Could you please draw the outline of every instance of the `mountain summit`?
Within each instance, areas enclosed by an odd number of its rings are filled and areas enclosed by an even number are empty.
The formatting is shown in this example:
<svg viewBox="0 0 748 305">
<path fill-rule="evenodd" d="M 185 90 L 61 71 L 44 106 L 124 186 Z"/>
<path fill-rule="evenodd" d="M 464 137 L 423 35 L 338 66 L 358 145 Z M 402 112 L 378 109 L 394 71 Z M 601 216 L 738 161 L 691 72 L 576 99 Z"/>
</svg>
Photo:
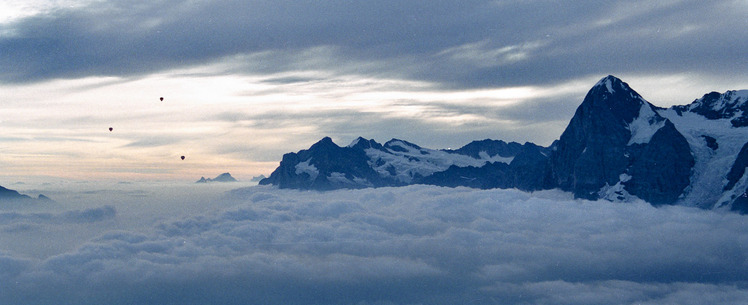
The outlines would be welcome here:
<svg viewBox="0 0 748 305">
<path fill-rule="evenodd" d="M 612 196 L 623 197 L 627 192 L 654 204 L 666 204 L 674 202 L 689 183 L 690 170 L 694 163 L 686 139 L 677 131 L 672 123 L 658 114 L 655 107 L 644 99 L 626 83 L 613 76 L 607 76 L 599 81 L 588 93 L 558 141 L 554 144 L 551 165 L 554 183 L 561 189 L 571 191 L 578 197 L 589 199 Z M 613 187 L 617 193 L 607 193 Z"/>
<path fill-rule="evenodd" d="M 214 178 L 209 178 L 201 177 L 200 180 L 196 181 L 196 183 L 220 182 L 234 182 L 238 181 L 236 179 L 232 177 L 230 173 L 226 172 L 226 173 L 221 174 Z"/>
<path fill-rule="evenodd" d="M 326 190 L 342 188 L 355 188 L 385 186 L 389 184 L 369 164 L 366 154 L 363 149 L 351 147 L 341 147 L 334 143 L 331 138 L 325 137 L 306 150 L 302 150 L 297 153 L 289 153 L 284 155 L 280 165 L 269 177 L 260 181 L 259 185 L 274 184 L 284 188 L 292 188 Z"/>
<path fill-rule="evenodd" d="M 642 199 L 654 205 L 677 204 L 711 209 L 722 208 L 748 213 L 748 117 L 748 90 L 710 93 L 688 105 L 663 109 L 652 105 L 626 83 L 611 74 L 597 82 L 588 92 L 558 140 L 549 147 L 488 139 L 472 142 L 457 150 L 433 150 L 395 138 L 382 145 L 373 140 L 358 138 L 346 147 L 339 147 L 327 136 L 306 150 L 284 155 L 280 165 L 267 179 L 263 179 L 259 184 L 271 184 L 283 188 L 327 190 L 332 189 L 430 184 L 444 186 L 465 186 L 477 188 L 516 188 L 529 191 L 556 188 L 571 192 L 578 198 L 623 201 Z"/>
<path fill-rule="evenodd" d="M 713 92 L 706 94 L 701 98 L 694 101 L 691 104 L 682 106 L 674 106 L 673 109 L 679 112 L 692 112 L 713 120 L 720 119 L 730 119 L 730 122 L 733 127 L 744 127 L 748 126 L 748 119 L 745 114 L 748 114 L 748 90 L 741 90 L 737 91 L 728 91 L 724 93 Z"/>
<path fill-rule="evenodd" d="M 40 193 L 37 198 L 33 198 L 30 196 L 22 194 L 15 190 L 10 189 L 0 186 L 0 202 L 9 202 L 13 201 L 22 202 L 53 202 L 50 198 Z"/>
</svg>

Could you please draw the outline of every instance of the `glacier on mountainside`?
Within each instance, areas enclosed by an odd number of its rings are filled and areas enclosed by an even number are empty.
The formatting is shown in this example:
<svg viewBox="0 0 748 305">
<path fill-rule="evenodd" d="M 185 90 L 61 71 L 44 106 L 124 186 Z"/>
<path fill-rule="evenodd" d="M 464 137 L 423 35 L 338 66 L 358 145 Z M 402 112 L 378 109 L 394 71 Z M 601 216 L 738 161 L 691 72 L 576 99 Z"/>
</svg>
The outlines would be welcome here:
<svg viewBox="0 0 748 305">
<path fill-rule="evenodd" d="M 722 195 L 726 180 L 725 176 L 735 161 L 740 149 L 748 140 L 748 128 L 736 128 L 731 125 L 730 118 L 720 119 L 709 119 L 696 113 L 688 112 L 678 112 L 673 108 L 659 110 L 658 113 L 672 122 L 688 141 L 696 163 L 693 169 L 690 186 L 684 192 L 680 201 L 681 205 L 694 206 L 709 209 L 714 208 Z M 716 140 L 717 148 L 713 149 L 708 146 L 705 136 Z"/>
<path fill-rule="evenodd" d="M 527 191 L 557 189 L 572 192 L 575 197 L 592 200 L 603 198 L 608 200 L 629 202 L 638 198 L 654 205 L 680 205 L 711 209 L 727 209 L 748 213 L 746 194 L 748 175 L 742 170 L 743 164 L 748 164 L 748 153 L 740 150 L 748 141 L 748 90 L 709 93 L 687 105 L 659 108 L 648 102 L 626 83 L 612 75 L 608 75 L 591 88 L 559 139 L 549 147 L 487 139 L 470 143 L 457 150 L 447 149 L 439 150 L 424 148 L 404 140 L 394 139 L 382 144 L 359 137 L 346 147 L 339 147 L 326 137 L 306 150 L 285 154 L 279 167 L 259 184 L 273 184 L 279 187 L 322 190 L 426 184 L 455 187 L 494 188 L 515 188 Z"/>
<path fill-rule="evenodd" d="M 514 157 L 502 157 L 498 155 L 489 156 L 486 152 L 479 153 L 480 158 L 474 158 L 466 155 L 451 153 L 441 150 L 423 148 L 403 140 L 393 139 L 384 144 L 385 150 L 374 148 L 368 148 L 364 150 L 370 161 L 371 167 L 383 177 L 390 177 L 404 183 L 411 183 L 414 178 L 427 176 L 437 172 L 444 171 L 453 165 L 461 167 L 465 167 L 469 166 L 480 167 L 490 162 L 495 162 L 510 163 Z M 355 139 L 348 147 L 352 147 L 358 143 L 359 139 Z"/>
</svg>

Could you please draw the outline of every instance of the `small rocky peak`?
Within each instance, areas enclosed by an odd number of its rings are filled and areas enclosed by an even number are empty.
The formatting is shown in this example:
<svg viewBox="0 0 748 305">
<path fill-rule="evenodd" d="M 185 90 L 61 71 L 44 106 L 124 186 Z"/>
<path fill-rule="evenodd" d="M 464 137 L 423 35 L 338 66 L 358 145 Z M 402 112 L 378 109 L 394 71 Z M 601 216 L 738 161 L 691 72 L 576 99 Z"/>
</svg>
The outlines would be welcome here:
<svg viewBox="0 0 748 305">
<path fill-rule="evenodd" d="M 592 115 L 603 113 L 607 113 L 628 124 L 638 117 L 643 105 L 647 105 L 651 108 L 653 107 L 626 83 L 614 76 L 608 75 L 596 83 L 588 92 L 581 106 L 591 111 Z"/>
<path fill-rule="evenodd" d="M 358 138 L 351 142 L 352 143 L 347 146 L 354 149 L 365 150 L 371 148 L 382 150 L 383 146 L 374 140 L 373 139 L 369 140 L 362 137 L 358 137 Z"/>
</svg>

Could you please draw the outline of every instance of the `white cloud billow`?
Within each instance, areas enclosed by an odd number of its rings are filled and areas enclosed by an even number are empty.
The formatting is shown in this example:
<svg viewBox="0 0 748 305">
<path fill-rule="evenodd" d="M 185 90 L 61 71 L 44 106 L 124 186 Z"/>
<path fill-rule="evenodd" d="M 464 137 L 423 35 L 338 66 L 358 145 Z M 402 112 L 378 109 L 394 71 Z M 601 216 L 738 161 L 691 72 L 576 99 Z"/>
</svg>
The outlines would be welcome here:
<svg viewBox="0 0 748 305">
<path fill-rule="evenodd" d="M 326 193 L 291 191 L 256 186 L 231 192 L 229 197 L 207 203 L 185 202 L 182 198 L 171 202 L 154 197 L 139 200 L 146 211 L 135 211 L 132 202 L 49 213 L 47 218 L 34 211 L 4 212 L 1 223 L 3 246 L 0 257 L 0 303 L 73 304 L 460 304 L 531 303 L 535 304 L 738 303 L 748 297 L 746 252 L 748 237 L 743 216 L 682 207 L 655 208 L 641 201 L 623 204 L 574 200 L 554 191 L 530 194 L 512 190 L 479 190 L 425 186 L 335 191 Z M 41 257 L 29 255 L 34 250 L 4 241 L 24 239 L 33 248 L 43 248 L 46 244 L 33 242 L 37 235 L 79 230 L 103 230 L 73 247 Z M 29 225 L 27 230 L 7 230 L 20 224 Z M 150 215 L 148 219 L 135 219 L 142 215 Z"/>
</svg>

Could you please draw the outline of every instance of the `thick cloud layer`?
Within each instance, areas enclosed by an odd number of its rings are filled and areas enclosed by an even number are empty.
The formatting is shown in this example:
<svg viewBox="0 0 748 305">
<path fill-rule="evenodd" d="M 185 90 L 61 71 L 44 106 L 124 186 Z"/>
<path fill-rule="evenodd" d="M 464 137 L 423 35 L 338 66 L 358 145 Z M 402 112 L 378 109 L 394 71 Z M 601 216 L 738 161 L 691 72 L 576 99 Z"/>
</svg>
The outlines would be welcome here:
<svg viewBox="0 0 748 305">
<path fill-rule="evenodd" d="M 480 190 L 411 186 L 407 187 L 314 193 L 255 187 L 235 190 L 226 197 L 208 202 L 150 197 L 112 205 L 80 204 L 81 209 L 44 214 L 19 209 L 1 214 L 0 304 L 458 304 L 738 304 L 748 298 L 747 232 L 744 216 L 682 207 L 655 208 L 641 201 L 628 204 L 571 200 L 566 193 L 546 192 L 530 194 L 512 190 Z M 72 232 L 97 230 L 90 238 L 78 238 L 69 248 L 38 257 L 30 254 L 47 246 L 35 238 L 50 232 Z M 25 245 L 4 242 L 23 236 Z M 13 230 L 20 224 L 28 224 L 27 230 Z"/>
<path fill-rule="evenodd" d="M 653 3 L 649 1 L 566 1 L 562 3 L 542 1 L 256 1 L 185 1 L 171 0 L 145 3 L 136 1 L 88 2 L 40 12 L 2 25 L 0 64 L 6 68 L 0 75 L 0 80 L 13 82 L 101 75 L 116 76 L 141 75 L 188 65 L 204 63 L 231 55 L 272 53 L 268 60 L 252 67 L 252 72 L 274 72 L 303 69 L 346 70 L 372 75 L 380 74 L 433 81 L 452 87 L 503 86 L 556 83 L 560 80 L 615 73 L 670 74 L 694 72 L 705 75 L 741 75 L 748 27 L 744 17 L 748 7 L 739 1 L 670 1 Z M 331 58 L 306 52 L 320 46 L 337 50 Z"/>
<path fill-rule="evenodd" d="M 287 0 L 266 1 L 164 0 L 158 1 L 16 0 L 0 2 L 0 122 L 5 132 L 0 141 L 11 143 L 0 161 L 10 165 L 3 171 L 9 181 L 47 176 L 88 179 L 92 176 L 128 180 L 136 178 L 173 179 L 206 175 L 198 170 L 232 170 L 239 178 L 271 173 L 283 153 L 301 150 L 327 135 L 344 144 L 360 136 L 383 142 L 397 137 L 431 148 L 454 148 L 485 138 L 550 145 L 560 135 L 590 86 L 610 73 L 625 80 L 653 104 L 664 107 L 688 103 L 708 92 L 744 89 L 747 83 L 744 50 L 748 49 L 748 7 L 744 1 L 673 0 L 669 1 L 517 1 L 513 0 L 427 1 L 309 1 Z M 168 162 L 186 153 L 199 169 L 190 169 Z"/>
</svg>

